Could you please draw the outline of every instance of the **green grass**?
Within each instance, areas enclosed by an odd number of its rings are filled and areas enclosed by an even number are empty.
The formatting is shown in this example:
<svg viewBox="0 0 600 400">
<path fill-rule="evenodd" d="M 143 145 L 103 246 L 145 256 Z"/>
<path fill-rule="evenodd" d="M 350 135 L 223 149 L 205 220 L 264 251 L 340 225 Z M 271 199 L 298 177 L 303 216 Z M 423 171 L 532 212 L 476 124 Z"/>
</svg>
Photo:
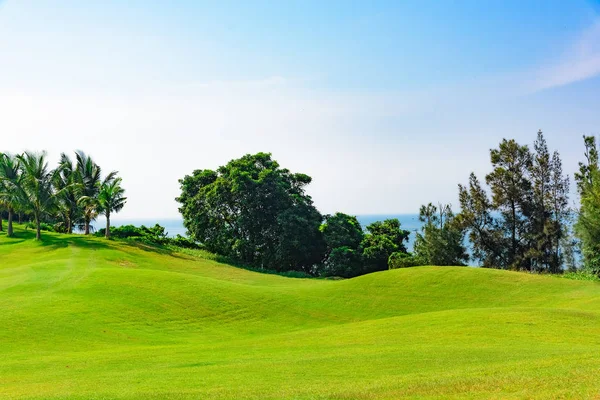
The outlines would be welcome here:
<svg viewBox="0 0 600 400">
<path fill-rule="evenodd" d="M 0 235 L 0 398 L 5 399 L 382 399 L 414 398 L 439 399 L 525 399 L 600 398 L 600 283 L 473 268 L 427 267 L 388 271 L 342 281 L 289 278 L 235 268 L 189 252 L 182 254 L 132 243 L 45 233 L 43 244 L 31 240 L 33 233 L 18 227 L 16 239 Z"/>
</svg>

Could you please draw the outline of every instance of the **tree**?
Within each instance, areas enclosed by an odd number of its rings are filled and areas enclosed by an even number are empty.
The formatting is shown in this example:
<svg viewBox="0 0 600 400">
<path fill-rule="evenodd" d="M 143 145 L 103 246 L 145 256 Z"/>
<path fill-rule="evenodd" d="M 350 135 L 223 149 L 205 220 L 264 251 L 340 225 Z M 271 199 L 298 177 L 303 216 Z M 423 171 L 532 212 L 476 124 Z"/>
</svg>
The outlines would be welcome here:
<svg viewBox="0 0 600 400">
<path fill-rule="evenodd" d="M 492 194 L 493 207 L 503 216 L 499 223 L 501 228 L 509 238 L 509 244 L 507 258 L 507 267 L 513 269 L 531 269 L 530 260 L 526 255 L 527 247 L 527 236 L 531 215 L 532 189 L 528 174 L 532 164 L 532 157 L 528 147 L 519 145 L 516 141 L 503 139 L 498 149 L 492 149 L 490 153 L 493 171 L 486 176 L 486 181 L 490 187 Z"/>
<path fill-rule="evenodd" d="M 182 193 L 177 199 L 184 222 L 190 236 L 211 251 L 256 267 L 281 271 L 296 270 L 312 273 L 324 257 L 325 247 L 320 229 L 322 216 L 315 208 L 310 197 L 305 192 L 305 187 L 311 182 L 311 178 L 304 174 L 293 173 L 283 168 L 267 153 L 258 153 L 233 160 L 216 170 L 198 170 L 180 180 Z"/>
<path fill-rule="evenodd" d="M 110 180 L 104 180 L 101 186 L 98 196 L 98 211 L 106 216 L 106 222 L 105 237 L 110 239 L 110 221 L 111 213 L 117 213 L 121 211 L 125 204 L 127 199 L 124 195 L 125 191 L 121 186 L 122 178 L 115 178 Z"/>
<path fill-rule="evenodd" d="M 476 259 L 480 260 L 483 266 L 489 268 L 504 268 L 508 265 L 507 256 L 507 249 L 509 245 L 502 232 L 496 219 L 493 214 L 492 204 L 476 175 L 471 173 L 468 186 L 459 185 L 459 199 L 461 207 L 461 211 L 457 218 L 457 222 L 463 229 L 467 230 L 469 239 L 472 245 L 473 255 Z"/>
<path fill-rule="evenodd" d="M 78 205 L 82 207 L 84 223 L 84 234 L 87 235 L 90 233 L 90 223 L 98 216 L 98 197 L 102 182 L 100 166 L 94 162 L 92 158 L 81 151 L 76 151 L 76 181 L 77 195 L 79 196 Z M 111 181 L 116 176 L 117 172 L 113 170 L 105 179 L 105 181 Z"/>
<path fill-rule="evenodd" d="M 363 265 L 360 248 L 364 235 L 363 229 L 356 217 L 339 212 L 333 215 L 326 215 L 323 224 L 320 228 L 325 242 L 326 250 L 325 258 L 320 274 L 326 276 L 338 276 L 348 278 L 362 274 Z"/>
<path fill-rule="evenodd" d="M 7 211 L 8 217 L 7 236 L 9 237 L 13 236 L 13 218 L 15 210 L 19 208 L 22 199 L 21 184 L 21 176 L 19 170 L 19 163 L 17 157 L 7 154 L 0 154 L 0 203 L 3 204 Z"/>
<path fill-rule="evenodd" d="M 563 240 L 568 231 L 567 226 L 569 215 L 568 201 L 569 181 L 563 174 L 559 152 L 550 153 L 543 133 L 539 131 L 531 153 L 527 146 L 522 146 L 513 140 L 503 140 L 498 149 L 492 149 L 490 153 L 493 171 L 485 177 L 493 195 L 491 201 L 475 175 L 471 174 L 468 188 L 459 184 L 459 197 L 462 209 L 457 218 L 457 223 L 466 229 L 473 246 L 474 256 L 482 261 L 484 266 L 507 269 L 517 269 L 535 271 L 560 272 L 563 265 L 563 250 L 569 241 Z"/>
<path fill-rule="evenodd" d="M 388 219 L 372 223 L 366 227 L 368 232 L 365 236 L 361 244 L 362 250 L 362 254 L 365 265 L 364 273 L 379 271 L 388 269 L 388 261 L 391 255 L 396 252 L 407 253 L 405 244 L 408 240 L 410 232 L 401 229 L 401 225 L 398 219 Z"/>
<path fill-rule="evenodd" d="M 596 138 L 592 136 L 584 136 L 585 156 L 585 161 L 579 163 L 579 172 L 575 173 L 575 178 L 580 199 L 580 207 L 576 224 L 575 225 L 575 232 L 581 243 L 585 268 L 596 274 L 600 275 L 600 171 L 597 144 Z"/>
<path fill-rule="evenodd" d="M 60 218 L 64 220 L 62 223 L 64 232 L 71 234 L 73 230 L 74 223 L 77 221 L 81 214 L 81 210 L 78 204 L 78 182 L 80 182 L 78 175 L 78 171 L 76 167 L 69 157 L 63 152 L 59 163 L 60 167 L 60 172 L 56 174 L 54 184 L 55 188 L 60 195 L 57 198 L 58 209 Z"/>
<path fill-rule="evenodd" d="M 552 232 L 550 249 L 552 253 L 550 262 L 551 272 L 559 272 L 564 261 L 563 256 L 569 257 L 569 265 L 575 265 L 575 257 L 572 255 L 574 246 L 572 238 L 570 235 L 570 227 L 572 224 L 572 211 L 569 205 L 570 179 L 563 174 L 562 163 L 559 153 L 554 151 L 551 161 L 550 196 L 551 218 L 551 223 L 550 228 Z"/>
<path fill-rule="evenodd" d="M 428 265 L 450 266 L 453 265 L 465 265 L 469 258 L 464 244 L 465 230 L 461 225 L 457 223 L 450 205 L 440 205 L 437 207 L 430 203 L 426 206 L 422 206 L 420 210 L 419 220 L 423 223 L 421 233 L 417 233 L 414 248 L 414 252 L 416 257 Z"/>
<path fill-rule="evenodd" d="M 40 226 L 42 217 L 50 213 L 55 201 L 56 195 L 53 189 L 53 182 L 59 170 L 49 170 L 45 152 L 37 154 L 29 152 L 25 153 L 17 157 L 19 161 L 19 167 L 21 174 L 21 187 L 24 203 L 33 216 L 36 226 L 36 240 L 41 240 L 41 228 Z"/>
</svg>

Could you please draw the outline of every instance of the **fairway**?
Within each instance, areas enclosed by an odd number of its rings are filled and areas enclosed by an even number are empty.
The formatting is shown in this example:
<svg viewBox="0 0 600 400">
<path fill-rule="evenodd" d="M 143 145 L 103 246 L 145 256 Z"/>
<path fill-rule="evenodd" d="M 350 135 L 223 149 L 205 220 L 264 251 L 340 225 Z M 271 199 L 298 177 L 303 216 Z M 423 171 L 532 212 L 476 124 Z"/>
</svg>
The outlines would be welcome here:
<svg viewBox="0 0 600 400">
<path fill-rule="evenodd" d="M 5 399 L 481 399 L 493 398 L 512 399 L 600 399 L 600 284 L 497 270 L 456 267 L 420 267 L 381 272 L 346 280 L 300 279 L 257 273 L 219 263 L 207 256 L 177 253 L 133 243 L 43 232 L 43 243 L 32 240 L 34 233 L 18 226 L 15 239 L 0 233 L 0 398 Z"/>
</svg>

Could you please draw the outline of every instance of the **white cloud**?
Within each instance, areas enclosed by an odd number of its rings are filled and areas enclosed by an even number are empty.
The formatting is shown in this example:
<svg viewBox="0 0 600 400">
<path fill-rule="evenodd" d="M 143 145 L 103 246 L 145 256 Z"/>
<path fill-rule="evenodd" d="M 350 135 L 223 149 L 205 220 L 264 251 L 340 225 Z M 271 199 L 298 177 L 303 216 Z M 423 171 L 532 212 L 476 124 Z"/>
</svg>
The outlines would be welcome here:
<svg viewBox="0 0 600 400">
<path fill-rule="evenodd" d="M 573 44 L 561 57 L 558 61 L 549 66 L 538 71 L 535 83 L 535 90 L 540 90 L 567 85 L 573 83 L 594 77 L 600 74 L 600 20 L 597 20 L 592 26 L 581 34 Z"/>
</svg>

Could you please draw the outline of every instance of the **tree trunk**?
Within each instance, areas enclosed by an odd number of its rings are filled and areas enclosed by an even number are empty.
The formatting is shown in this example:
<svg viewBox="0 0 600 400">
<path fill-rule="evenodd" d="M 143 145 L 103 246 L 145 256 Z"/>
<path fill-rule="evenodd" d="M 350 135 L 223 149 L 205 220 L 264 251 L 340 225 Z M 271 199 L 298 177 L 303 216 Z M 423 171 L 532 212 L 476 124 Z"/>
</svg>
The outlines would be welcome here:
<svg viewBox="0 0 600 400">
<path fill-rule="evenodd" d="M 3 224 L 2 215 L 2 211 L 0 211 L 0 232 L 4 231 L 3 230 Z"/>
<path fill-rule="evenodd" d="M 19 212 L 18 215 L 18 223 L 21 224 L 22 224 L 22 216 L 23 218 L 22 212 Z"/>
<path fill-rule="evenodd" d="M 12 237 L 13 235 L 13 210 L 10 208 L 9 207 L 8 214 L 8 226 L 7 235 L 8 237 Z"/>
<path fill-rule="evenodd" d="M 39 216 L 36 216 L 35 221 L 36 219 L 36 240 L 40 241 L 41 239 L 41 227 L 40 220 Z"/>
<path fill-rule="evenodd" d="M 108 239 L 110 238 L 110 215 L 108 212 L 106 215 L 106 223 L 105 238 Z"/>
<path fill-rule="evenodd" d="M 86 216 L 85 219 L 85 228 L 84 233 L 85 235 L 89 235 L 90 231 L 90 221 L 89 217 Z"/>
</svg>

